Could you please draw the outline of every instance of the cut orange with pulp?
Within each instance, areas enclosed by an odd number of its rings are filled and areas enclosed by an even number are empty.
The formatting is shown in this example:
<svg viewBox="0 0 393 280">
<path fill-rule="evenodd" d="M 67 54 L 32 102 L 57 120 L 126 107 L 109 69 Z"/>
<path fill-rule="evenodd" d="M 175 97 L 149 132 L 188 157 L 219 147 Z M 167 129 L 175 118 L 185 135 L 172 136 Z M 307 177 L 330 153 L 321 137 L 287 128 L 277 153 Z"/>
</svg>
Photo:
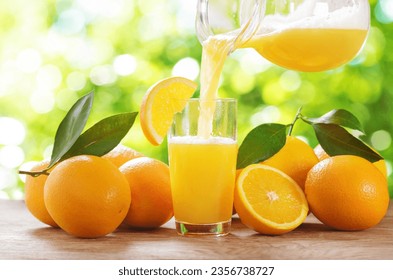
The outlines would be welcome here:
<svg viewBox="0 0 393 280">
<path fill-rule="evenodd" d="M 245 168 L 238 177 L 236 184 L 234 199 L 235 208 L 243 224 L 256 231 L 263 234 L 276 235 L 286 233 L 298 227 L 306 219 L 308 212 L 308 203 L 302 190 L 298 184 L 291 178 L 280 170 L 261 164 L 252 164 Z"/>
<path fill-rule="evenodd" d="M 172 123 L 175 113 L 181 112 L 184 108 L 188 99 L 190 99 L 197 87 L 197 83 L 186 78 L 182 77 L 169 77 L 158 82 L 149 88 L 144 97 L 141 105 L 140 112 L 141 127 L 145 136 L 153 145 L 157 145 L 161 144 L 169 129 Z"/>
</svg>

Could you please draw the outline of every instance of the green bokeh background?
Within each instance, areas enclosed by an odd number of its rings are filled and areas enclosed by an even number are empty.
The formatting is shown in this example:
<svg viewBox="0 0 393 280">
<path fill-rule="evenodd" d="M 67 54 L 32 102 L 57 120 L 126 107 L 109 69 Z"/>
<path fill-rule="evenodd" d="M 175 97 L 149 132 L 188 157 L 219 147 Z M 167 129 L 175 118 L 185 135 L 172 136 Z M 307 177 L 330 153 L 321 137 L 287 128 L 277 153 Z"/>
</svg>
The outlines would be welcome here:
<svg viewBox="0 0 393 280">
<path fill-rule="evenodd" d="M 69 108 L 78 98 L 91 90 L 95 90 L 95 99 L 88 126 L 107 116 L 121 112 L 138 111 L 144 93 L 153 84 L 160 79 L 174 75 L 182 75 L 197 81 L 202 48 L 195 35 L 194 24 L 196 0 L 13 0 L 11 4 L 6 0 L 0 0 L 0 198 L 23 198 L 23 183 L 16 172 L 21 165 L 49 157 L 57 127 Z M 269 63 L 252 50 L 239 50 L 229 57 L 224 68 L 219 95 L 223 97 L 236 97 L 239 102 L 238 118 L 239 142 L 243 140 L 248 131 L 260 123 L 269 122 L 290 123 L 299 107 L 303 106 L 303 114 L 310 117 L 319 116 L 334 108 L 343 108 L 350 111 L 359 118 L 366 132 L 362 139 L 374 147 L 385 157 L 388 167 L 390 192 L 393 196 L 392 176 L 393 86 L 393 0 L 370 0 L 372 21 L 369 36 L 361 53 L 350 63 L 332 71 L 317 73 L 301 73 L 284 69 Z M 167 162 L 166 142 L 158 147 L 151 146 L 143 136 L 138 120 L 122 143 L 153 157 Z M 314 147 L 317 143 L 311 128 L 298 121 L 293 134 L 304 138 Z"/>
</svg>

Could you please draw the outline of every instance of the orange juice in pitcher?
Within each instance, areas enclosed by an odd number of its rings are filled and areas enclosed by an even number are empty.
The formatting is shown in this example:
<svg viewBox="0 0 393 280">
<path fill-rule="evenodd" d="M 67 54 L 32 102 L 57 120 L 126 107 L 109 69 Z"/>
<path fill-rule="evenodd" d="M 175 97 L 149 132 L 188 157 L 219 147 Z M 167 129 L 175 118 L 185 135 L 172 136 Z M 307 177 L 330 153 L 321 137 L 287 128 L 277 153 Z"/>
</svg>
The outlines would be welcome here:
<svg viewBox="0 0 393 280">
<path fill-rule="evenodd" d="M 288 69 L 310 72 L 329 70 L 345 64 L 355 57 L 365 42 L 369 28 L 370 20 L 370 8 L 367 0 L 340 1 L 336 0 L 242 0 L 232 15 L 227 11 L 229 6 L 228 1 L 220 0 L 200 0 L 197 21 L 197 33 L 201 42 L 205 42 L 208 38 L 218 36 L 214 34 L 219 32 L 221 36 L 233 37 L 231 51 L 241 48 L 253 48 L 265 58 L 273 63 Z M 226 25 L 213 21 L 215 17 L 225 19 Z"/>
<path fill-rule="evenodd" d="M 360 50 L 367 35 L 367 29 L 353 29 L 315 28 L 311 29 L 301 28 L 296 28 L 292 29 L 288 29 L 275 33 L 264 36 L 256 36 L 251 39 L 242 47 L 246 48 L 248 47 L 253 48 L 265 58 L 274 63 L 285 68 L 308 72 L 322 71 L 332 69 L 349 62 Z"/>
</svg>

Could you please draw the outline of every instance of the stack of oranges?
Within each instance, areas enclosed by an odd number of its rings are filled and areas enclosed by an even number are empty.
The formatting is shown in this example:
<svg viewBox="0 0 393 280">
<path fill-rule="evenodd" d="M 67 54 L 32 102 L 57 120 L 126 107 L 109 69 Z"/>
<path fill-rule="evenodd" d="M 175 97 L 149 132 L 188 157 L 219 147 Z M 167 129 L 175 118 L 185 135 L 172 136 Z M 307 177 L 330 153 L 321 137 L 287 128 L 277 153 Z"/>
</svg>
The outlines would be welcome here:
<svg viewBox="0 0 393 280">
<path fill-rule="evenodd" d="M 275 155 L 262 163 L 248 166 L 238 174 L 237 184 L 235 191 L 235 207 L 243 223 L 257 231 L 266 234 L 280 234 L 291 231 L 300 225 L 306 218 L 308 211 L 312 212 L 322 223 L 334 229 L 351 231 L 367 229 L 378 224 L 386 214 L 389 204 L 386 165 L 383 160 L 373 163 L 357 156 L 345 155 L 331 157 L 325 153 L 319 144 L 314 150 L 304 142 L 292 136 L 288 136 L 285 146 Z"/>
<path fill-rule="evenodd" d="M 83 155 L 70 158 L 61 162 L 49 171 L 49 176 L 41 175 L 37 177 L 27 176 L 25 186 L 25 198 L 26 206 L 33 215 L 42 222 L 54 227 L 59 227 L 68 233 L 77 237 L 92 238 L 103 236 L 112 232 L 118 228 L 120 224 L 135 228 L 142 228 L 146 229 L 159 227 L 173 217 L 173 212 L 169 176 L 169 169 L 167 165 L 157 160 L 146 157 L 142 154 L 120 144 L 110 152 L 102 157 Z M 49 164 L 46 160 L 33 167 L 32 171 L 42 170 Z"/>
</svg>

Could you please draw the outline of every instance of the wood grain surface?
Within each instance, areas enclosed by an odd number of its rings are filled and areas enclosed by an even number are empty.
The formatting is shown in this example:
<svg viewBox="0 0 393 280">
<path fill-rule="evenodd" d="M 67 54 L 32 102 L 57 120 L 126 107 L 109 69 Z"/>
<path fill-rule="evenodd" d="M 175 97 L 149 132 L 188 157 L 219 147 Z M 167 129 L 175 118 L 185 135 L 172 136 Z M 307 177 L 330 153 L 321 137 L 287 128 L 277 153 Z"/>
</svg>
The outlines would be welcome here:
<svg viewBox="0 0 393 280">
<path fill-rule="evenodd" d="M 234 218 L 231 235 L 223 237 L 184 237 L 176 235 L 173 219 L 159 229 L 150 231 L 140 231 L 121 229 L 105 237 L 94 239 L 84 239 L 72 237 L 61 230 L 49 227 L 36 220 L 27 210 L 23 201 L 16 201 L 0 200 L 0 259 L 61 259 L 65 260 L 82 259 L 90 260 L 95 259 L 114 260 L 131 259 L 256 259 L 290 260 L 295 259 L 303 260 L 314 259 L 351 259 L 355 260 L 364 259 L 393 259 L 393 208 L 391 203 L 388 213 L 381 223 L 375 227 L 364 231 L 352 232 L 342 232 L 333 230 L 323 225 L 314 217 L 310 215 L 304 224 L 292 232 L 281 236 L 267 236 L 259 234 L 243 226 L 238 218 Z"/>
</svg>

